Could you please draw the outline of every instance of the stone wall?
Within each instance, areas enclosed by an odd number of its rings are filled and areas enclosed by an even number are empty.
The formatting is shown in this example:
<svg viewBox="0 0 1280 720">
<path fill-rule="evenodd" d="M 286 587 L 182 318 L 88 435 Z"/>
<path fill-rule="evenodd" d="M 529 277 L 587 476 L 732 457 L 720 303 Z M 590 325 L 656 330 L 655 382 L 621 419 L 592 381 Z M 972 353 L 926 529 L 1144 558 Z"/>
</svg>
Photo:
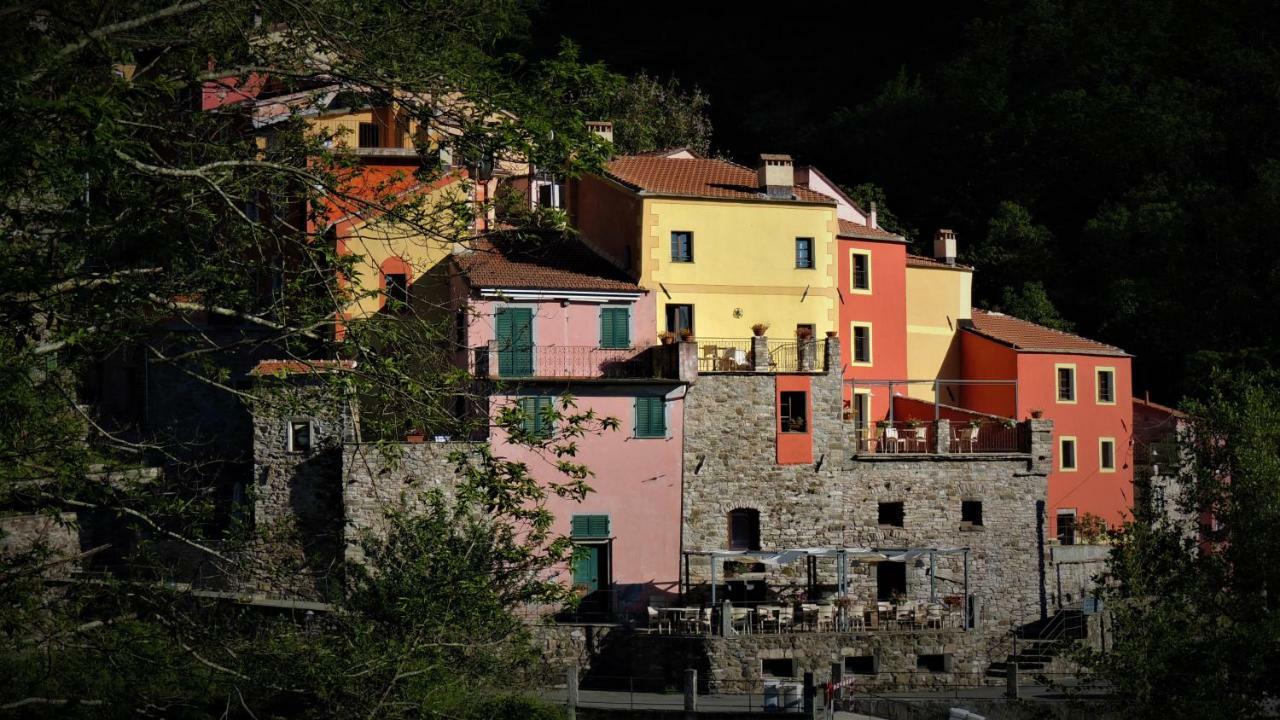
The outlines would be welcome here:
<svg viewBox="0 0 1280 720">
<path fill-rule="evenodd" d="M 386 516 L 388 509 L 413 510 L 425 491 L 435 488 L 448 488 L 455 475 L 456 463 L 451 459 L 457 451 L 470 452 L 475 444 L 464 442 L 426 443 L 397 443 L 384 446 L 352 443 L 344 446 L 341 496 L 344 525 L 342 532 L 346 558 L 359 561 L 363 556 L 358 543 L 364 532 L 379 536 L 386 532 Z"/>
<path fill-rule="evenodd" d="M 759 511 L 761 549 L 812 547 L 968 548 L 970 594 L 976 599 L 978 624 L 1005 627 L 1038 619 L 1042 591 L 1040 565 L 1043 502 L 1047 489 L 1052 425 L 1047 421 L 1030 421 L 1031 453 L 884 455 L 855 454 L 853 429 L 841 420 L 842 394 L 838 342 L 828 341 L 824 372 L 811 373 L 813 464 L 779 466 L 775 460 L 775 375 L 755 373 L 702 375 L 690 389 L 685 404 L 683 543 L 685 551 L 709 551 L 727 548 L 727 513 L 740 507 Z M 963 594 L 964 555 L 935 555 L 937 596 Z M 908 564 L 908 595 L 921 599 L 929 597 L 929 560 L 920 558 Z M 851 591 L 859 599 L 874 600 L 876 565 L 854 564 Z M 903 502 L 905 514 L 903 528 L 878 525 L 878 502 Z M 961 523 L 961 502 L 967 500 L 982 501 L 982 526 L 972 527 Z M 770 572 L 769 583 L 804 582 L 803 564 Z M 694 584 L 709 581 L 709 559 L 695 556 L 690 561 L 690 577 Z M 819 561 L 820 582 L 833 582 L 832 562 Z"/>
</svg>

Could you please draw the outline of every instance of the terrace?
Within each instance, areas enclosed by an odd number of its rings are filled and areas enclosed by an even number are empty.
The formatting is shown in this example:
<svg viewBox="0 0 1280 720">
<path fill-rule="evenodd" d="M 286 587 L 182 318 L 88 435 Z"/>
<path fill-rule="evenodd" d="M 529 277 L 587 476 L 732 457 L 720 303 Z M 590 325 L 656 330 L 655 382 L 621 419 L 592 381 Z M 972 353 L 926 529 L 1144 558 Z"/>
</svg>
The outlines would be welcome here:
<svg viewBox="0 0 1280 720">
<path fill-rule="evenodd" d="M 1030 427 L 1014 418 L 939 401 L 944 394 L 962 403 L 1012 412 L 1017 407 L 1018 385 L 1016 380 L 935 379 L 931 380 L 846 380 L 844 420 L 856 439 L 856 452 L 862 455 L 900 455 L 1025 453 L 1030 451 Z M 889 399 L 885 415 L 876 419 L 870 411 L 872 396 L 887 395 Z M 927 393 L 911 392 L 925 386 Z M 928 400 L 912 394 L 933 397 Z"/>
<path fill-rule="evenodd" d="M 785 341 L 772 340 L 763 336 L 747 338 L 695 338 L 691 340 L 697 346 L 698 370 L 699 374 L 732 373 L 782 373 L 817 372 L 823 369 L 817 360 L 824 356 L 826 341 L 811 337 Z"/>
</svg>

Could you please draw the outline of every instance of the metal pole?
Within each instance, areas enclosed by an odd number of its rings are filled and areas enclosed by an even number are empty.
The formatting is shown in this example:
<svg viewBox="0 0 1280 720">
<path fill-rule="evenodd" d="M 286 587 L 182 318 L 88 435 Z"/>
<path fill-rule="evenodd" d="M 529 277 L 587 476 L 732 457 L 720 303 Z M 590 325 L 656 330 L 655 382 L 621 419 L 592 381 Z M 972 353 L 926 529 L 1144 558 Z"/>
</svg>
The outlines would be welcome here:
<svg viewBox="0 0 1280 720">
<path fill-rule="evenodd" d="M 969 574 L 969 549 L 965 547 L 963 555 L 964 562 L 963 581 L 963 593 L 964 591 L 963 604 L 964 610 L 963 625 L 965 630 L 970 629 L 971 625 L 969 614 L 970 613 Z"/>
<path fill-rule="evenodd" d="M 935 423 L 940 417 L 940 389 L 939 380 L 935 379 L 933 382 L 934 387 Z"/>
<path fill-rule="evenodd" d="M 1019 394 L 1018 381 L 1014 379 L 1013 383 L 1014 387 L 1014 418 L 1016 419 L 1019 413 L 1018 405 L 1019 401 Z"/>
<path fill-rule="evenodd" d="M 930 591 L 930 603 L 936 603 L 937 599 L 936 594 L 936 574 L 935 553 L 931 548 L 929 555 Z"/>
<path fill-rule="evenodd" d="M 687 713 L 695 713 L 697 710 L 697 670 L 691 668 L 684 670 L 684 708 Z"/>
<path fill-rule="evenodd" d="M 891 425 L 894 421 L 894 383 L 890 382 L 888 386 L 888 396 L 889 408 L 888 419 Z"/>
<path fill-rule="evenodd" d="M 716 602 L 716 587 L 717 583 L 716 568 L 716 559 L 714 555 L 710 556 L 711 570 L 710 576 L 711 580 L 711 606 L 715 608 Z"/>
</svg>

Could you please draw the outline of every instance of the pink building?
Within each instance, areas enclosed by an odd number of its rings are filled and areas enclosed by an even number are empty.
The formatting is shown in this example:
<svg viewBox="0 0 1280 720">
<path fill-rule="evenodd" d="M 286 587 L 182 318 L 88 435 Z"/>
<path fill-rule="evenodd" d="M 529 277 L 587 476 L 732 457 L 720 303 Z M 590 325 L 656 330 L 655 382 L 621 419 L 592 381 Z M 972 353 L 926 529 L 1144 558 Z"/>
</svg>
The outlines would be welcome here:
<svg viewBox="0 0 1280 720">
<path fill-rule="evenodd" d="M 578 440 L 575 461 L 586 465 L 595 474 L 587 481 L 593 490 L 581 503 L 552 496 L 547 505 L 556 518 L 556 532 L 570 536 L 581 550 L 563 575 L 583 597 L 583 614 L 642 609 L 652 597 L 678 593 L 679 577 L 684 384 L 676 378 L 676 346 L 654 346 L 651 331 L 656 322 L 653 297 L 614 266 L 577 241 L 512 234 L 477 242 L 469 252 L 455 255 L 454 309 L 457 314 L 459 339 L 474 375 L 493 381 L 489 396 L 489 417 L 514 404 L 526 411 L 526 429 L 555 437 L 556 428 L 543 426 L 547 407 L 561 410 L 560 396 L 573 395 L 576 413 L 588 411 L 619 420 L 619 428 Z M 549 453 L 507 443 L 506 432 L 494 427 L 489 436 L 496 455 L 526 464 L 534 477 L 546 482 L 566 481 Z"/>
</svg>

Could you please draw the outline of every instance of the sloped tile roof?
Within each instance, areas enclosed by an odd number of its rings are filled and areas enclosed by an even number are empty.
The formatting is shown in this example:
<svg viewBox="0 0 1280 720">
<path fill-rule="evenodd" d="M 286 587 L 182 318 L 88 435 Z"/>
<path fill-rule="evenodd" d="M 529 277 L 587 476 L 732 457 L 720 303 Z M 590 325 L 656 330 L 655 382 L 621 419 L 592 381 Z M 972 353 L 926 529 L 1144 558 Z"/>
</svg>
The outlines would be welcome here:
<svg viewBox="0 0 1280 720">
<path fill-rule="evenodd" d="M 519 289 L 642 292 L 642 288 L 623 271 L 576 239 L 556 235 L 522 232 L 511 230 L 473 241 L 471 253 L 453 255 L 457 269 L 472 287 Z"/>
<path fill-rule="evenodd" d="M 287 360 L 267 359 L 260 361 L 250 372 L 250 376 L 261 377 L 296 374 L 308 374 L 355 370 L 356 362 L 352 360 Z"/>
<path fill-rule="evenodd" d="M 758 173 L 754 170 L 725 160 L 700 158 L 678 158 L 643 156 L 624 156 L 612 160 L 605 171 L 609 177 L 635 190 L 654 194 L 706 198 L 763 201 L 772 200 L 758 187 Z M 834 205 L 836 201 L 832 198 L 804 187 L 793 186 L 790 201 Z"/>
<path fill-rule="evenodd" d="M 964 329 L 1024 352 L 1120 356 L 1129 356 L 1119 348 L 1066 332 L 1055 330 L 1001 313 L 973 309 L 970 323 Z"/>
<path fill-rule="evenodd" d="M 905 242 L 905 238 L 900 235 L 879 228 L 875 228 L 846 220 L 839 219 L 839 236 L 875 240 L 883 240 Z"/>
<path fill-rule="evenodd" d="M 974 267 L 960 264 L 949 265 L 946 263 L 927 257 L 910 254 L 906 256 L 906 266 L 913 267 L 948 269 L 955 270 L 972 271 Z"/>
</svg>

